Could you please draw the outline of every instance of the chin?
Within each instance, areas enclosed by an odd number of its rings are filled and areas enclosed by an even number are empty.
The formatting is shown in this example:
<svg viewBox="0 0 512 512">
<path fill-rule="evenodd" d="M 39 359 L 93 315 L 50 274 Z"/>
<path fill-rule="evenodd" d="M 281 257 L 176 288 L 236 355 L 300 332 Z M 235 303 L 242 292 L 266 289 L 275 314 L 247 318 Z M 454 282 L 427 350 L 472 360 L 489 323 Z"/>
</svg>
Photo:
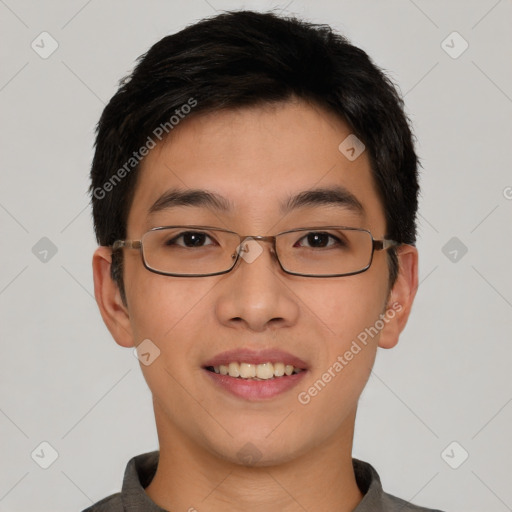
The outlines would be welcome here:
<svg viewBox="0 0 512 512">
<path fill-rule="evenodd" d="M 252 436 L 246 434 L 232 437 L 228 442 L 221 446 L 217 443 L 211 447 L 214 455 L 228 462 L 246 467 L 255 467 L 253 468 L 275 466 L 287 463 L 295 459 L 308 449 L 306 446 L 301 447 L 296 445 L 299 441 L 290 439 L 289 435 L 285 442 L 282 436 L 276 436 L 274 440 L 269 438 L 273 436 L 266 437 L 262 432 L 270 432 L 271 430 L 259 430 L 258 435 Z"/>
</svg>

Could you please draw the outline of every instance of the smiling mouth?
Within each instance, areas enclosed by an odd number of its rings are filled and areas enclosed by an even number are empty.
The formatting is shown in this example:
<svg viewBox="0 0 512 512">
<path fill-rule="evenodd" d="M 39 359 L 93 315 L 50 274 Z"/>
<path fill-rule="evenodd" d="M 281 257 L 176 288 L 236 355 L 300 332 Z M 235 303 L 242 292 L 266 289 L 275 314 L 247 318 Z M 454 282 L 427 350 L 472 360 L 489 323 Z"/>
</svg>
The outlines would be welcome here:
<svg viewBox="0 0 512 512">
<path fill-rule="evenodd" d="M 278 362 L 273 363 L 269 362 L 260 364 L 243 363 L 235 362 L 231 362 L 227 365 L 209 366 L 205 367 L 206 370 L 218 374 L 240 379 L 249 380 L 271 380 L 286 377 L 295 374 L 301 373 L 304 369 Z"/>
</svg>

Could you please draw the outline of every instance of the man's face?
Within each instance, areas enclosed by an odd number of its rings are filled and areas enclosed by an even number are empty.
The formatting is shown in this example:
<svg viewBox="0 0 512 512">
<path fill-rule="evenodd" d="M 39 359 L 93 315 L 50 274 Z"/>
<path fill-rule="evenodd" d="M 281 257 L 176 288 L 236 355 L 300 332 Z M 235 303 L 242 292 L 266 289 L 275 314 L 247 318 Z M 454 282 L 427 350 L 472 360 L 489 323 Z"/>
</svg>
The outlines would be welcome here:
<svg viewBox="0 0 512 512">
<path fill-rule="evenodd" d="M 161 352 L 151 365 L 140 365 L 153 395 L 159 434 L 189 440 L 211 454 L 239 462 L 241 449 L 269 464 L 292 459 L 339 436 L 350 438 L 357 402 L 373 365 L 379 334 L 372 338 L 337 372 L 332 367 L 365 329 L 374 325 L 386 308 L 388 293 L 388 269 L 385 251 L 376 251 L 370 269 L 354 276 L 327 278 L 300 277 L 283 273 L 270 249 L 272 244 L 261 242 L 263 251 L 253 262 L 242 260 L 233 271 L 223 275 L 203 277 L 168 277 L 145 270 L 138 251 L 124 250 L 124 281 L 126 290 L 129 339 L 136 345 L 149 338 Z M 303 102 L 286 102 L 270 108 L 255 108 L 218 112 L 186 120 L 175 128 L 167 142 L 152 150 L 143 162 L 128 220 L 127 239 L 138 239 L 152 227 L 171 225 L 205 225 L 228 229 L 243 235 L 270 235 L 300 227 L 341 225 L 369 229 L 376 240 L 385 236 L 385 218 L 372 178 L 366 151 L 352 162 L 337 147 L 351 132 L 347 125 L 332 114 Z M 219 383 L 204 365 L 222 352 L 245 348 L 256 353 L 268 349 L 282 350 L 304 362 L 307 368 L 293 386 L 269 398 L 237 396 Z M 234 207 L 231 211 L 215 210 L 206 206 L 175 206 L 148 213 L 156 201 L 170 189 L 200 189 L 221 196 Z M 360 201 L 363 212 L 342 204 L 308 205 L 283 214 L 280 207 L 292 196 L 309 189 L 343 187 Z M 304 395 L 319 379 L 324 383 L 316 393 Z M 331 367 L 331 378 L 321 377 Z"/>
</svg>

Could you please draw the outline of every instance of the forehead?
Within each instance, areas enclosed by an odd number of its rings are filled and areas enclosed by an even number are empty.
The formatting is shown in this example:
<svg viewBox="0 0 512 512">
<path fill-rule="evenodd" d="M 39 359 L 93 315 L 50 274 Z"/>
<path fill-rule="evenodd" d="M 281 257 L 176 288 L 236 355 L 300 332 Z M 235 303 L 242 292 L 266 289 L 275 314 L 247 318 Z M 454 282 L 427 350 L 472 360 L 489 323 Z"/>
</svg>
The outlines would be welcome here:
<svg viewBox="0 0 512 512">
<path fill-rule="evenodd" d="M 150 151 L 141 164 L 128 220 L 128 231 L 140 231 L 158 225 L 160 219 L 168 219 L 171 213 L 183 216 L 193 211 L 207 216 L 211 214 L 230 222 L 251 221 L 255 227 L 266 227 L 271 220 L 278 221 L 284 217 L 293 218 L 296 212 L 307 213 L 312 211 L 337 212 L 342 211 L 351 218 L 369 228 L 382 225 L 383 211 L 375 187 L 366 151 L 354 160 L 348 158 L 338 147 L 351 133 L 350 128 L 336 115 L 318 106 L 299 101 L 290 101 L 272 105 L 214 112 L 185 119 L 172 132 L 170 136 Z"/>
</svg>

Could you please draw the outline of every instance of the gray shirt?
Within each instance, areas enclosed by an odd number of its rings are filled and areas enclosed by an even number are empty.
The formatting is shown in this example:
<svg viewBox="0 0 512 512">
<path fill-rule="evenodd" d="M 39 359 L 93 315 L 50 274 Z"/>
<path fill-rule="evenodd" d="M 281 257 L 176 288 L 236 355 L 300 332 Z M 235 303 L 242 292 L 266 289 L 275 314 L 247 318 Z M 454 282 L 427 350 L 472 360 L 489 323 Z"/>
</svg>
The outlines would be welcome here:
<svg viewBox="0 0 512 512">
<path fill-rule="evenodd" d="M 105 498 L 81 512 L 169 512 L 155 504 L 143 489 L 149 485 L 156 471 L 159 457 L 159 451 L 154 451 L 133 457 L 128 463 L 126 468 L 122 487 L 122 491 Z M 420 507 L 388 494 L 383 491 L 379 475 L 369 463 L 353 458 L 352 460 L 355 473 L 356 481 L 364 497 L 353 512 L 442 512 L 442 511 Z"/>
</svg>

